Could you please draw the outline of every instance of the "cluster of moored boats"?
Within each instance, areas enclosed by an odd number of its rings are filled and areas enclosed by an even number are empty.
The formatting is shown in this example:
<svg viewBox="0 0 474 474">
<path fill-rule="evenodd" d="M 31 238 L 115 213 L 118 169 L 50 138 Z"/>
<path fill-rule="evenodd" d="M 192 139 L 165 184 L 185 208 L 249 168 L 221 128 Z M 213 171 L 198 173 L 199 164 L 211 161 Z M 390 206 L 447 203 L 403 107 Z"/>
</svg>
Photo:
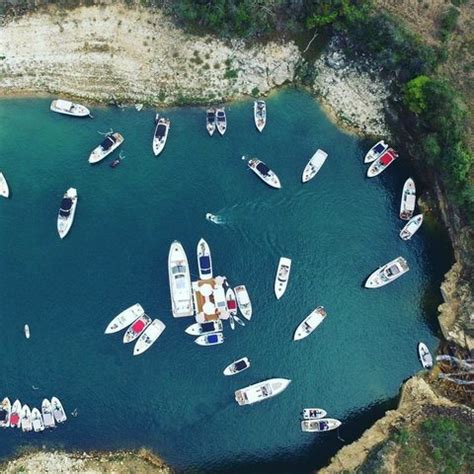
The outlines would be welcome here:
<svg viewBox="0 0 474 474">
<path fill-rule="evenodd" d="M 52 397 L 51 401 L 47 399 L 42 400 L 41 411 L 37 408 L 30 409 L 28 405 L 22 405 L 18 398 L 12 405 L 9 398 L 4 398 L 0 406 L 0 427 L 5 428 L 21 428 L 23 432 L 33 431 L 38 432 L 44 431 L 45 428 L 54 428 L 58 424 L 65 422 L 67 418 L 66 414 L 60 401 L 57 397 Z"/>
</svg>

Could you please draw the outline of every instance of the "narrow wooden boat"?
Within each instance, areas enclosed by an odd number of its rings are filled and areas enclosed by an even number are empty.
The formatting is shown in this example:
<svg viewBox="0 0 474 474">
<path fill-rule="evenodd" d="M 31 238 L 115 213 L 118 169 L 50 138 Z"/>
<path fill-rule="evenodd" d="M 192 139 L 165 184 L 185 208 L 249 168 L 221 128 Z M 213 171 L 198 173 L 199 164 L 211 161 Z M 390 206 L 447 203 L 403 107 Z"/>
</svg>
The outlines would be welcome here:
<svg viewBox="0 0 474 474">
<path fill-rule="evenodd" d="M 258 100 L 254 101 L 254 119 L 255 125 L 258 131 L 261 132 L 264 128 L 266 124 L 267 115 L 266 114 L 266 104 L 264 100 Z"/>
<path fill-rule="evenodd" d="M 291 259 L 285 257 L 281 257 L 278 266 L 274 284 L 274 291 L 277 299 L 280 299 L 282 297 L 286 290 L 290 274 L 291 266 Z"/>
<path fill-rule="evenodd" d="M 252 315 L 252 307 L 250 299 L 247 291 L 245 285 L 240 285 L 236 287 L 235 286 L 234 290 L 239 309 L 242 315 L 248 320 L 250 320 Z M 239 321 L 235 318 L 237 322 Z"/>
<path fill-rule="evenodd" d="M 302 178 L 302 182 L 305 183 L 312 179 L 319 171 L 325 162 L 328 156 L 327 153 L 320 149 L 318 149 L 309 161 L 306 166 L 303 172 Z"/>
<path fill-rule="evenodd" d="M 365 286 L 367 288 L 378 288 L 386 285 L 396 280 L 405 273 L 409 271 L 408 265 L 406 261 L 403 257 L 397 257 L 397 258 L 380 267 L 371 274 L 367 279 Z"/>
<path fill-rule="evenodd" d="M 323 306 L 319 306 L 314 310 L 299 324 L 294 333 L 293 340 L 300 340 L 310 335 L 324 320 L 327 315 L 325 308 Z"/>
<path fill-rule="evenodd" d="M 377 159 L 372 163 L 368 169 L 367 174 L 368 178 L 374 177 L 380 174 L 398 158 L 398 153 L 390 147 Z"/>
<path fill-rule="evenodd" d="M 324 419 L 319 419 L 305 420 L 301 421 L 301 428 L 303 432 L 324 432 L 334 430 L 338 428 L 342 424 L 339 420 L 328 418 L 322 418 Z"/>
<path fill-rule="evenodd" d="M 170 120 L 164 117 L 160 118 L 158 113 L 155 118 L 156 122 L 156 125 L 153 140 L 153 151 L 156 157 L 162 152 L 165 146 L 168 137 L 170 125 Z"/>
<path fill-rule="evenodd" d="M 248 162 L 248 167 L 264 182 L 271 187 L 277 189 L 281 189 L 281 184 L 279 179 L 277 175 L 270 169 L 268 167 L 265 163 L 257 159 L 250 159 Z"/>
<path fill-rule="evenodd" d="M 110 154 L 124 142 L 124 137 L 120 133 L 116 132 L 108 135 L 106 137 L 101 143 L 101 144 L 94 149 L 91 153 L 88 160 L 90 164 L 94 164 L 99 162 L 106 158 Z"/>
<path fill-rule="evenodd" d="M 422 365 L 425 369 L 429 369 L 433 367 L 433 358 L 427 346 L 423 342 L 419 342 L 417 347 L 418 355 L 420 361 Z"/>
<path fill-rule="evenodd" d="M 11 409 L 10 420 L 10 427 L 15 428 L 20 428 L 21 424 L 21 415 L 22 407 L 21 403 L 17 398 L 13 404 Z"/>
<path fill-rule="evenodd" d="M 199 345 L 204 346 L 209 346 L 221 344 L 224 342 L 224 338 L 223 334 L 219 332 L 220 333 L 205 334 L 200 336 L 196 338 L 194 342 Z"/>
<path fill-rule="evenodd" d="M 78 117 L 85 117 L 90 116 L 90 112 L 88 108 L 82 105 L 65 100 L 61 99 L 56 99 L 51 102 L 50 109 L 52 111 L 61 114 Z"/>
<path fill-rule="evenodd" d="M 4 175 L 1 171 L 0 173 L 0 196 L 5 197 L 3 198 L 8 198 L 10 194 L 10 192 L 8 184 Z"/>
<path fill-rule="evenodd" d="M 226 367 L 223 372 L 225 376 L 231 376 L 239 373 L 249 368 L 250 366 L 250 362 L 248 358 L 247 357 L 243 357 L 243 358 L 237 360 L 233 362 Z"/>
<path fill-rule="evenodd" d="M 144 314 L 137 319 L 137 320 L 132 323 L 125 333 L 123 337 L 123 343 L 129 343 L 133 341 L 138 338 L 143 331 L 151 324 L 152 320 L 147 314 Z"/>
<path fill-rule="evenodd" d="M 62 404 L 58 398 L 53 396 L 51 400 L 51 403 L 53 415 L 56 422 L 57 423 L 62 423 L 66 421 L 67 417 L 64 409 Z"/>
<path fill-rule="evenodd" d="M 423 214 L 418 214 L 410 219 L 400 232 L 400 238 L 404 240 L 408 240 L 412 238 L 412 237 L 418 230 L 421 226 L 423 222 Z"/>
<path fill-rule="evenodd" d="M 409 220 L 413 215 L 415 209 L 416 203 L 416 188 L 414 180 L 412 178 L 408 178 L 404 184 L 402 192 L 402 195 L 400 207 L 400 218 L 404 220 Z"/>
<path fill-rule="evenodd" d="M 323 418 L 327 416 L 327 412 L 325 410 L 318 408 L 305 408 L 302 413 L 303 419 L 308 420 L 315 419 L 319 419 Z"/>
<path fill-rule="evenodd" d="M 161 321 L 159 319 L 155 319 L 143 332 L 138 339 L 134 347 L 133 356 L 142 354 L 151 347 L 154 343 L 161 335 L 167 326 Z"/>
<path fill-rule="evenodd" d="M 370 163 L 374 161 L 380 157 L 388 148 L 388 145 L 383 141 L 385 140 L 382 140 L 378 142 L 367 152 L 364 159 L 364 163 Z"/>
<path fill-rule="evenodd" d="M 142 306 L 138 303 L 137 303 L 124 310 L 115 317 L 114 317 L 105 330 L 105 334 L 110 334 L 118 332 L 124 329 L 144 314 L 145 312 Z"/>
</svg>

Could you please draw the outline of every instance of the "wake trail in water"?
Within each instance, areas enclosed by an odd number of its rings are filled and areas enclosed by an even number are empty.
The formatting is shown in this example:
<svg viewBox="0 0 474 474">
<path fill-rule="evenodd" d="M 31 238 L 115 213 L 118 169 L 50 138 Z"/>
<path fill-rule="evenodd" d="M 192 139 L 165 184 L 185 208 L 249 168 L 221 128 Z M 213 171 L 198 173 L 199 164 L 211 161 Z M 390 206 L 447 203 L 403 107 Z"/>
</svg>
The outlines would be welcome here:
<svg viewBox="0 0 474 474">
<path fill-rule="evenodd" d="M 102 132 L 98 130 L 97 133 L 104 136 L 109 135 L 113 133 L 113 129 L 111 128 L 110 127 L 109 131 L 105 132 Z"/>
</svg>

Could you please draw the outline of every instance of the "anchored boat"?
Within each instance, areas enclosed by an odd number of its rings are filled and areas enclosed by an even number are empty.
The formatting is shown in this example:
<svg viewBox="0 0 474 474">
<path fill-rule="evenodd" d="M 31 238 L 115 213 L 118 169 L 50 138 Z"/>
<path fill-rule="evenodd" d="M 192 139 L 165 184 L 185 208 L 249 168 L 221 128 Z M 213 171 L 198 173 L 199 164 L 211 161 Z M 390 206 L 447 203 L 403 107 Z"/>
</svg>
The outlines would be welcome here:
<svg viewBox="0 0 474 474">
<path fill-rule="evenodd" d="M 67 417 L 64 409 L 61 402 L 60 401 L 57 397 L 52 397 L 51 402 L 54 419 L 55 419 L 56 423 L 62 423 L 66 421 Z"/>
<path fill-rule="evenodd" d="M 291 266 L 291 259 L 285 257 L 281 257 L 278 266 L 274 284 L 274 289 L 277 300 L 282 297 L 286 290 L 290 274 Z"/>
<path fill-rule="evenodd" d="M 412 178 L 408 178 L 404 184 L 402 192 L 402 195 L 400 207 L 400 218 L 404 220 L 409 220 L 413 215 L 416 204 L 416 188 L 414 180 Z"/>
<path fill-rule="evenodd" d="M 305 183 L 312 179 L 319 171 L 325 162 L 328 156 L 327 153 L 320 149 L 319 148 L 309 161 L 306 166 L 303 172 L 302 178 L 302 182 Z"/>
<path fill-rule="evenodd" d="M 1 171 L 0 173 L 0 196 L 5 197 L 3 198 L 8 198 L 10 193 L 9 187 L 5 177 L 3 173 Z"/>
<path fill-rule="evenodd" d="M 90 112 L 88 108 L 82 105 L 65 100 L 59 99 L 55 99 L 57 100 L 53 100 L 50 106 L 50 110 L 54 112 L 71 116 L 79 117 L 83 117 L 90 116 Z"/>
<path fill-rule="evenodd" d="M 338 419 L 324 418 L 326 419 L 306 420 L 301 421 L 301 428 L 303 432 L 324 432 L 333 430 L 338 428 L 342 424 Z"/>
<path fill-rule="evenodd" d="M 197 336 L 204 334 L 219 332 L 223 331 L 223 324 L 221 320 L 212 321 L 201 323 L 194 323 L 184 330 L 188 335 Z"/>
<path fill-rule="evenodd" d="M 21 424 L 21 415 L 22 407 L 21 403 L 17 398 L 13 404 L 11 409 L 10 420 L 10 427 L 15 428 L 20 428 Z"/>
<path fill-rule="evenodd" d="M 217 108 L 216 111 L 216 123 L 217 129 L 221 136 L 225 134 L 227 127 L 227 122 L 225 110 L 224 108 Z"/>
<path fill-rule="evenodd" d="M 364 163 L 370 163 L 374 161 L 380 157 L 388 148 L 388 144 L 385 144 L 384 140 L 380 140 L 382 141 L 377 142 L 367 153 L 365 156 Z"/>
<path fill-rule="evenodd" d="M 54 418 L 51 404 L 49 400 L 48 399 L 44 399 L 42 403 L 42 415 L 45 428 L 54 428 L 55 426 L 55 422 Z"/>
<path fill-rule="evenodd" d="M 419 342 L 417 348 L 419 359 L 422 365 L 425 369 L 429 369 L 433 367 L 433 358 L 428 348 L 423 342 Z"/>
<path fill-rule="evenodd" d="M 254 101 L 254 119 L 255 125 L 258 131 L 261 132 L 264 128 L 266 124 L 266 104 L 264 100 L 258 100 Z"/>
<path fill-rule="evenodd" d="M 219 332 L 220 333 L 205 334 L 200 336 L 196 338 L 194 342 L 199 345 L 204 346 L 209 346 L 216 345 L 220 344 L 224 342 L 224 338 L 223 334 Z"/>
<path fill-rule="evenodd" d="M 158 319 L 155 319 L 143 332 L 135 344 L 133 354 L 134 356 L 139 355 L 143 353 L 150 348 L 153 343 L 161 336 L 166 327 L 164 323 Z"/>
<path fill-rule="evenodd" d="M 305 408 L 302 413 L 303 417 L 303 419 L 307 420 L 318 419 L 324 418 L 327 414 L 328 413 L 324 410 L 319 408 Z"/>
<path fill-rule="evenodd" d="M 211 108 L 207 110 L 206 115 L 206 128 L 208 132 L 208 133 L 211 137 L 214 133 L 216 128 L 216 112 L 215 108 Z"/>
<path fill-rule="evenodd" d="M 211 254 L 209 246 L 205 240 L 201 238 L 198 243 L 197 247 L 197 251 L 198 267 L 200 280 L 211 279 L 213 278 L 213 274 L 212 261 Z"/>
<path fill-rule="evenodd" d="M 250 320 L 252 315 L 252 307 L 250 299 L 247 291 L 245 285 L 240 285 L 236 287 L 235 286 L 234 290 L 239 309 L 243 316 L 248 320 Z M 234 319 L 238 322 L 237 318 Z"/>
<path fill-rule="evenodd" d="M 273 171 L 268 168 L 266 164 L 261 161 L 257 159 L 250 159 L 248 162 L 248 167 L 263 181 L 271 187 L 278 189 L 282 187 L 279 179 L 277 175 Z"/>
<path fill-rule="evenodd" d="M 365 286 L 367 288 L 376 288 L 384 286 L 392 282 L 410 270 L 406 261 L 403 257 L 397 257 L 397 258 L 380 267 L 371 274 L 367 279 Z"/>
<path fill-rule="evenodd" d="M 168 268 L 170 289 L 172 308 L 173 317 L 184 317 L 193 315 L 192 291 L 189 266 L 186 254 L 180 242 L 174 241 L 170 247 L 168 262 Z"/>
<path fill-rule="evenodd" d="M 35 432 L 39 432 L 44 430 L 44 425 L 42 417 L 40 412 L 37 408 L 33 408 L 31 412 L 31 418 L 33 429 Z"/>
<path fill-rule="evenodd" d="M 159 114 L 156 114 L 155 121 L 156 121 L 156 125 L 153 140 L 153 151 L 156 157 L 162 152 L 165 146 L 168 136 L 170 125 L 170 120 L 163 117 L 159 119 Z"/>
<path fill-rule="evenodd" d="M 302 321 L 296 329 L 292 340 L 300 340 L 310 335 L 324 320 L 327 315 L 325 308 L 320 306 L 314 310 Z"/>
<path fill-rule="evenodd" d="M 57 219 L 57 226 L 58 234 L 62 240 L 68 233 L 74 221 L 77 203 L 78 196 L 77 195 L 77 190 L 74 188 L 69 188 L 64 195 L 61 204 Z"/>
<path fill-rule="evenodd" d="M 10 424 L 11 407 L 11 403 L 10 401 L 7 397 L 2 400 L 2 402 L 0 405 L 0 427 L 8 427 Z"/>
<path fill-rule="evenodd" d="M 368 169 L 367 174 L 368 177 L 374 177 L 380 174 L 398 158 L 398 153 L 390 147 L 378 158 L 372 163 Z"/>
<path fill-rule="evenodd" d="M 120 313 L 110 322 L 105 331 L 105 334 L 110 334 L 118 332 L 122 330 L 128 326 L 134 321 L 141 317 L 145 312 L 141 305 L 138 302 Z"/>
<path fill-rule="evenodd" d="M 229 287 L 226 291 L 226 299 L 227 309 L 231 316 L 231 317 L 235 317 L 237 314 L 237 303 L 234 291 Z"/>
<path fill-rule="evenodd" d="M 32 431 L 31 411 L 28 405 L 25 404 L 22 409 L 21 412 L 21 428 L 23 432 L 27 432 Z"/>
<path fill-rule="evenodd" d="M 120 133 L 116 132 L 108 135 L 106 137 L 101 143 L 101 144 L 92 151 L 89 157 L 89 163 L 94 164 L 99 162 L 106 158 L 110 154 L 123 143 L 124 139 Z"/>
<path fill-rule="evenodd" d="M 235 391 L 235 399 L 239 405 L 248 405 L 259 402 L 273 397 L 284 391 L 290 383 L 292 381 L 284 378 L 272 378 L 249 386 L 239 390 Z"/>
<path fill-rule="evenodd" d="M 224 375 L 229 376 L 237 374 L 249 368 L 250 366 L 250 362 L 248 358 L 247 357 L 243 357 L 243 358 L 237 360 L 233 362 L 226 367 L 223 372 Z"/>
<path fill-rule="evenodd" d="M 411 218 L 403 228 L 400 233 L 400 237 L 404 240 L 409 240 L 418 230 L 421 226 L 423 222 L 423 214 L 419 214 Z"/>
<path fill-rule="evenodd" d="M 134 322 L 130 326 L 125 333 L 123 337 L 123 343 L 129 343 L 133 341 L 139 337 L 142 333 L 150 324 L 152 320 L 147 314 L 143 314 Z"/>
</svg>

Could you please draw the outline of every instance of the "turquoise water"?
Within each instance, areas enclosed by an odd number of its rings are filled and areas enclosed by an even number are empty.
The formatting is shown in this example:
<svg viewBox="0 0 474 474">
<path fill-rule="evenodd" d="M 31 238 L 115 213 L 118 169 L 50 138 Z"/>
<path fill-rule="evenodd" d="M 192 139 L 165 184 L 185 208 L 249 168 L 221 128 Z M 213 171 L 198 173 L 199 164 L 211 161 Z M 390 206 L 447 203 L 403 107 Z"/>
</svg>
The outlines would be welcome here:
<svg viewBox="0 0 474 474">
<path fill-rule="evenodd" d="M 269 123 L 261 136 L 254 130 L 250 101 L 229 104 L 227 135 L 207 137 L 202 108 L 182 108 L 166 111 L 172 123 L 168 144 L 159 159 L 151 153 L 154 111 L 96 107 L 93 120 L 78 120 L 50 113 L 48 99 L 0 101 L 0 167 L 10 183 L 11 199 L 0 201 L 0 274 L 2 330 L 0 334 L 1 395 L 38 407 L 44 397 L 59 396 L 69 414 L 76 408 L 78 415 L 54 431 L 35 434 L 9 430 L 0 431 L 0 455 L 4 456 L 25 445 L 88 449 L 104 449 L 150 447 L 178 470 L 242 472 L 307 472 L 324 464 L 343 443 L 351 441 L 393 404 L 402 381 L 420 369 L 415 348 L 419 339 L 435 350 L 438 330 L 431 300 L 451 259 L 446 240 L 426 226 L 408 244 L 397 237 L 402 223 L 397 217 L 402 183 L 412 172 L 402 158 L 380 177 L 368 181 L 362 160 L 367 144 L 336 129 L 309 95 L 296 90 L 285 90 L 268 99 Z M 231 285 L 246 284 L 255 313 L 245 328 L 225 329 L 225 344 L 209 348 L 198 347 L 183 331 L 193 320 L 171 318 L 167 268 L 168 248 L 173 239 L 183 242 L 194 276 L 197 272 L 195 249 L 200 236 L 206 238 L 212 250 L 215 274 L 226 275 Z M 104 328 L 116 313 L 139 301 L 152 317 L 159 317 L 168 327 L 157 343 L 143 356 L 133 358 L 131 345 L 122 345 L 121 335 L 103 336 Z M 234 390 L 269 377 L 287 377 L 293 381 L 285 392 L 271 401 L 240 408 L 233 399 Z M 117 169 L 109 168 L 110 158 L 94 167 L 86 163 L 89 152 L 102 140 L 98 132 L 113 129 L 124 134 L 123 161 Z M 345 423 L 339 432 L 319 436 L 300 432 L 299 413 L 306 406 L 320 406 Z M 393 284 L 378 290 L 362 289 L 364 278 L 378 266 L 399 255 L 409 260 L 410 272 Z M 63 192 L 72 185 L 78 189 L 79 200 L 73 229 L 63 242 L 57 237 L 56 216 Z M 283 188 L 273 191 L 247 170 L 241 154 L 257 155 L 279 175 Z M 298 343 L 291 341 L 294 328 L 317 305 L 325 305 L 329 316 L 313 335 Z M 292 276 L 285 296 L 278 302 L 273 295 L 273 280 L 280 255 L 293 259 Z M 330 156 L 318 176 L 304 187 L 300 182 L 301 171 L 316 148 L 326 149 Z M 234 377 L 223 377 L 222 371 L 234 358 L 249 356 L 252 368 Z M 205 220 L 206 211 L 219 215 L 225 223 L 217 225 Z M 23 324 L 30 324 L 31 340 L 24 339 Z"/>
</svg>

